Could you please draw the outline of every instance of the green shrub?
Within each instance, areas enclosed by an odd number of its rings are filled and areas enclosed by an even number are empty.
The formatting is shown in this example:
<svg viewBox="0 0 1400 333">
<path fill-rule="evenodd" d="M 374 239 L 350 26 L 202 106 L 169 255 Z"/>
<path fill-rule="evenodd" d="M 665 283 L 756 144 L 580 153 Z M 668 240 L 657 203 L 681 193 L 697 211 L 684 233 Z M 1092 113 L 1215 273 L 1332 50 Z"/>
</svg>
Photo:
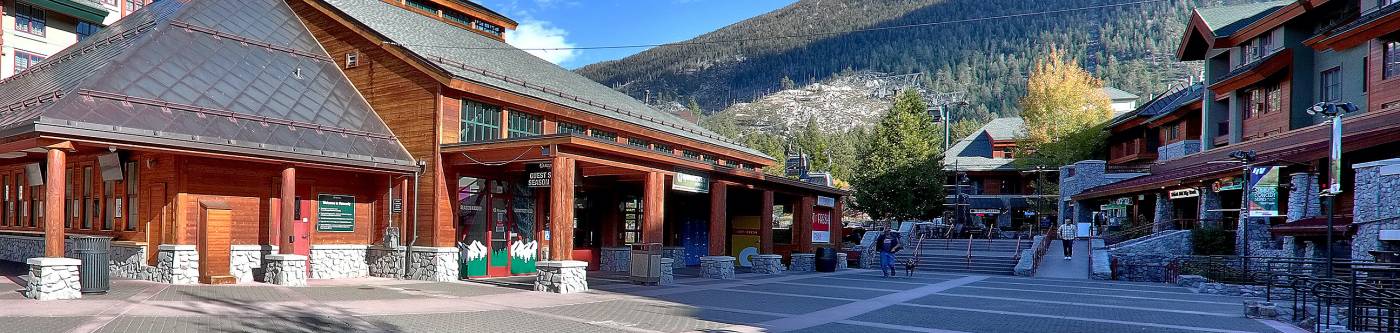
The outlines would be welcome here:
<svg viewBox="0 0 1400 333">
<path fill-rule="evenodd" d="M 1235 254 L 1235 240 L 1232 233 L 1218 227 L 1207 227 L 1203 228 L 1195 228 L 1192 232 L 1193 254 L 1198 255 L 1231 255 Z"/>
</svg>

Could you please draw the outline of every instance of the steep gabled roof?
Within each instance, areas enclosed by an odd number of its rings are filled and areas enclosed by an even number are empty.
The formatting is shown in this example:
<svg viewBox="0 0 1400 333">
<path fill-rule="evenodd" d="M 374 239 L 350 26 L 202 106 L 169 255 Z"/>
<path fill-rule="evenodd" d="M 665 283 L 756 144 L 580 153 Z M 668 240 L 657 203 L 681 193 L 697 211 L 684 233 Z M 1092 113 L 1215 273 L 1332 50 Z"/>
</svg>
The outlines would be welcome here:
<svg viewBox="0 0 1400 333">
<path fill-rule="evenodd" d="M 994 119 L 972 134 L 954 143 L 945 154 L 943 161 L 945 169 L 951 170 L 955 168 L 962 171 L 991 171 L 995 170 L 1008 171 L 1018 170 L 1013 163 L 1015 158 L 992 158 L 993 141 L 1014 140 L 1025 135 L 1025 126 L 1022 118 L 1014 117 Z"/>
<path fill-rule="evenodd" d="M 1197 9 L 1196 12 L 1206 24 L 1216 37 L 1224 37 L 1232 35 L 1252 23 L 1281 8 L 1297 1 L 1293 0 L 1272 1 L 1224 6 L 1219 6 Z"/>
<path fill-rule="evenodd" d="M 1105 86 L 1103 90 L 1110 100 L 1116 101 L 1123 100 L 1136 100 L 1139 96 L 1122 90 L 1117 88 Z"/>
<path fill-rule="evenodd" d="M 391 44 L 398 45 L 454 77 L 503 90 L 539 99 L 571 108 L 674 135 L 766 158 L 772 159 L 763 153 L 736 143 L 704 128 L 669 113 L 657 110 L 631 97 L 505 43 L 398 7 L 382 1 L 352 0 L 320 0 L 378 34 Z"/>
<path fill-rule="evenodd" d="M 1115 117 L 1109 121 L 1109 127 L 1117 126 L 1135 118 L 1145 118 L 1150 121 L 1167 115 L 1189 104 L 1202 99 L 1205 87 L 1203 83 L 1196 83 L 1188 86 L 1181 87 L 1175 90 L 1166 92 L 1134 110 Z"/>
<path fill-rule="evenodd" d="M 169 0 L 156 2 L 21 73 L 0 82 L 0 138 L 31 133 L 256 156 L 266 158 L 396 170 L 415 169 L 412 158 L 282 0 Z"/>
</svg>

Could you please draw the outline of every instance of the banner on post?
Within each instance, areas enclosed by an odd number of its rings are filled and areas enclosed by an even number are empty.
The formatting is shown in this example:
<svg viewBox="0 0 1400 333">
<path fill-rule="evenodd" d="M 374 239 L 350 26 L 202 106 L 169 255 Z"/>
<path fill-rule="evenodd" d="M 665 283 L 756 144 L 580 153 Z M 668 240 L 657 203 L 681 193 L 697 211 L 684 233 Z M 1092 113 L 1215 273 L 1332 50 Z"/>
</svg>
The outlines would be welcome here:
<svg viewBox="0 0 1400 333">
<path fill-rule="evenodd" d="M 1280 168 L 1275 166 L 1264 166 L 1260 167 L 1252 167 L 1249 176 L 1247 187 L 1249 191 L 1249 217 L 1274 217 L 1279 216 L 1278 201 L 1279 179 Z"/>
</svg>

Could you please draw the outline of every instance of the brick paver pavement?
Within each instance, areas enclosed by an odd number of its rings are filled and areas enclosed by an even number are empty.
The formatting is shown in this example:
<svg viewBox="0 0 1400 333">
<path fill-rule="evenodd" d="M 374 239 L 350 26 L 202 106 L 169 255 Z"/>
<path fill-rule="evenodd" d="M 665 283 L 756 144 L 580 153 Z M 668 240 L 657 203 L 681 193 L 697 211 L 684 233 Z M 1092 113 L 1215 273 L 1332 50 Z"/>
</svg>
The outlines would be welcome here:
<svg viewBox="0 0 1400 333">
<path fill-rule="evenodd" d="M 1280 332 L 1267 323 L 1241 317 L 1241 298 L 1195 294 L 1186 289 L 1157 284 L 1038 278 L 1001 277 L 922 272 L 914 277 L 884 278 L 872 270 L 848 270 L 836 273 L 786 273 L 778 275 L 739 274 L 737 280 L 717 281 L 682 276 L 676 286 L 637 286 L 619 282 L 621 275 L 596 273 L 598 289 L 579 294 L 559 295 L 527 291 L 527 279 L 441 283 L 381 279 L 313 280 L 311 287 L 289 288 L 259 284 L 231 286 L 170 286 L 141 281 L 114 281 L 111 294 L 90 295 L 81 300 L 40 302 L 17 297 L 20 286 L 11 280 L 0 284 L 0 331 L 17 332 L 605 332 L 770 331 L 841 332 Z"/>
</svg>

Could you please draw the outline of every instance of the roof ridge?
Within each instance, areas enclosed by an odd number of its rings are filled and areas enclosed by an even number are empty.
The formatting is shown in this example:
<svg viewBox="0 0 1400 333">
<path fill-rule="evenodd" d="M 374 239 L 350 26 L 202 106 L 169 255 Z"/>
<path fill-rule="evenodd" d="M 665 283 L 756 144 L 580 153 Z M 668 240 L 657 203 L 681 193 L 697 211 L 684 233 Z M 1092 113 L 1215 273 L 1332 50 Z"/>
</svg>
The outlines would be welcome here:
<svg viewBox="0 0 1400 333">
<path fill-rule="evenodd" d="M 242 113 L 219 109 L 166 101 L 160 99 L 131 96 L 110 92 L 87 89 L 80 89 L 78 95 L 87 98 L 99 98 L 130 103 L 135 103 L 196 113 L 206 113 L 217 116 L 254 121 L 266 124 L 268 123 L 345 134 L 349 134 L 372 137 L 380 139 L 396 139 L 396 135 L 379 133 L 333 126 L 329 126 L 287 119 L 282 119 Z"/>
<path fill-rule="evenodd" d="M 133 29 L 122 33 L 107 37 L 87 45 L 79 49 L 75 49 L 70 52 L 65 52 L 57 59 L 47 58 L 36 65 L 6 78 L 0 80 L 1 85 L 32 75 L 43 72 L 47 69 L 59 65 L 80 55 L 85 54 L 99 47 L 108 45 L 113 41 L 119 39 L 125 40 L 134 38 L 138 35 L 144 34 L 150 31 L 155 27 L 156 23 L 154 19 L 145 22 Z"/>
<path fill-rule="evenodd" d="M 280 46 L 264 41 L 249 37 L 223 31 L 216 29 L 182 21 L 183 20 L 171 20 L 169 24 L 172 26 L 182 28 L 187 31 L 198 32 L 210 35 L 216 38 L 226 38 L 240 42 L 244 44 L 256 46 L 275 51 L 282 52 L 326 62 L 334 62 L 329 57 Z"/>
</svg>

